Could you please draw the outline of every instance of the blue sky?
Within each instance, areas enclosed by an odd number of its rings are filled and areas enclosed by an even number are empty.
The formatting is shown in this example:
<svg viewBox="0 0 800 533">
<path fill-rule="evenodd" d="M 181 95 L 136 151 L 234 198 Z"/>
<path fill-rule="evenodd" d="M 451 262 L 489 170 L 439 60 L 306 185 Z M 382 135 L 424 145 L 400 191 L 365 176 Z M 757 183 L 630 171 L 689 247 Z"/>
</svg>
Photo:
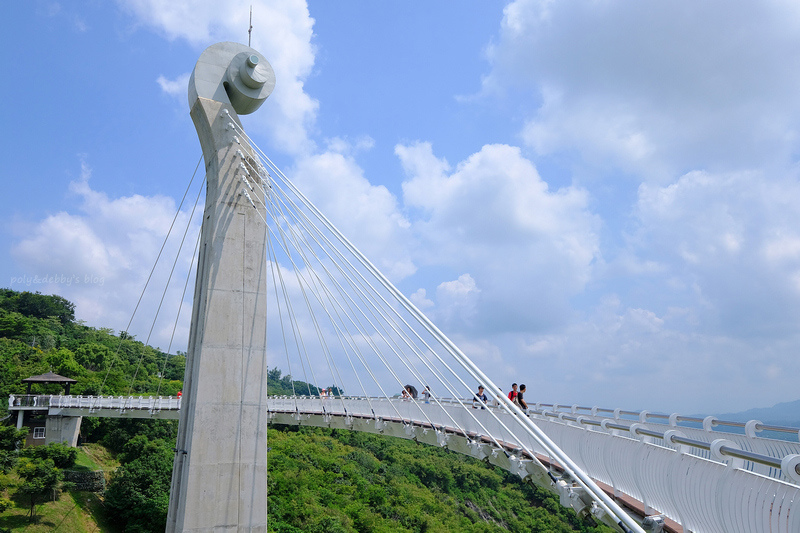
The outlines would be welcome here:
<svg viewBox="0 0 800 533">
<path fill-rule="evenodd" d="M 536 401 L 683 412 L 732 411 L 797 399 L 800 329 L 800 185 L 798 169 L 800 105 L 800 11 L 794 3 L 774 1 L 755 4 L 514 1 L 397 3 L 301 1 L 199 1 L 59 2 L 34 0 L 4 4 L 2 22 L 6 83 L 2 85 L 4 183 L 0 272 L 4 287 L 61 294 L 77 303 L 77 315 L 91 325 L 124 329 L 201 153 L 185 101 L 188 76 L 205 47 L 225 39 L 245 42 L 250 3 L 254 8 L 253 45 L 272 63 L 278 81 L 272 97 L 243 123 L 256 141 L 364 252 L 497 382 L 526 381 Z M 145 341 L 159 295 L 146 297 L 130 331 Z M 175 226 L 197 228 L 189 213 L 198 189 L 194 185 Z M 165 304 L 163 316 L 176 316 L 184 273 Z M 150 343 L 167 348 L 173 323 L 155 327 Z M 184 349 L 188 324 L 182 322 L 173 349 Z M 183 252 L 178 271 L 187 271 L 190 253 Z M 166 274 L 157 274 L 153 286 L 163 286 Z"/>
</svg>

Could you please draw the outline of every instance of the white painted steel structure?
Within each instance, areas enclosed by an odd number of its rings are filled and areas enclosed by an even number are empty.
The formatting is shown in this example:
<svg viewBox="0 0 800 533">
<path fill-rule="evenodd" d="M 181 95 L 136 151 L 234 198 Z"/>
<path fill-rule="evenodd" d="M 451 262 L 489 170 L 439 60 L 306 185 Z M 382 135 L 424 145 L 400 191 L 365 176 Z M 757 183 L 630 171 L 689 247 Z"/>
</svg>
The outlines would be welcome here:
<svg viewBox="0 0 800 533">
<path fill-rule="evenodd" d="M 568 408 L 569 412 L 542 409 L 542 404 L 535 404 L 531 410 L 544 418 L 556 418 L 563 421 L 574 422 L 581 421 L 582 425 L 609 423 L 615 423 L 641 430 L 648 430 L 662 434 L 668 431 L 677 431 L 673 435 L 710 443 L 723 437 L 732 446 L 744 451 L 773 458 L 780 462 L 786 457 L 800 454 L 800 437 L 797 428 L 775 428 L 787 436 L 786 440 L 762 437 L 757 434 L 773 427 L 756 420 L 740 423 L 723 421 L 711 416 L 700 419 L 692 417 L 683 417 L 677 414 L 666 415 L 654 414 L 644 411 L 627 413 L 636 419 L 625 419 L 620 409 L 608 410 L 612 416 L 600 416 L 598 407 L 586 409 L 595 414 L 579 415 L 580 408 L 573 406 Z M 787 471 L 780 466 L 770 465 L 750 460 L 744 460 L 742 467 L 747 470 L 795 484 L 800 483 L 800 473 L 791 468 Z M 704 458 L 720 461 L 729 464 L 738 459 L 730 456 L 715 456 L 711 449 L 689 447 L 679 444 L 668 443 L 662 439 L 655 439 L 659 444 Z M 719 427 L 740 427 L 745 434 L 719 431 Z M 635 437 L 645 442 L 652 442 L 654 438 L 643 434 Z M 618 434 L 630 436 L 630 431 L 611 429 Z M 687 426 L 686 421 L 693 422 L 703 427 Z M 665 423 L 652 422 L 651 419 L 663 419 Z"/>
</svg>

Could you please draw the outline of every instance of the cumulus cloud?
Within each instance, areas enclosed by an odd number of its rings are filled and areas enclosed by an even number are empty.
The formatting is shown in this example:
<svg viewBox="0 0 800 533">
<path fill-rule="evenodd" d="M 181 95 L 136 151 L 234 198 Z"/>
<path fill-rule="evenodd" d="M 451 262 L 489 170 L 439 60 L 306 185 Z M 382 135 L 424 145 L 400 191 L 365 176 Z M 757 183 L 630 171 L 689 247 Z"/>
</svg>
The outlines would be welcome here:
<svg viewBox="0 0 800 533">
<path fill-rule="evenodd" d="M 421 288 L 411 294 L 409 298 L 414 305 L 419 309 L 423 311 L 430 308 L 434 306 L 433 301 L 427 298 L 427 293 L 425 289 Z"/>
<path fill-rule="evenodd" d="M 486 328 L 493 331 L 538 329 L 564 323 L 569 314 L 568 298 L 581 290 L 590 278 L 594 262 L 600 259 L 598 238 L 599 220 L 589 209 L 586 191 L 576 187 L 565 187 L 552 192 L 530 161 L 523 157 L 519 148 L 503 145 L 487 145 L 452 169 L 445 160 L 436 158 L 429 143 L 418 143 L 411 145 L 398 145 L 395 150 L 408 177 L 403 186 L 405 205 L 421 213 L 412 226 L 425 250 L 418 262 L 459 269 L 458 275 L 469 273 L 466 278 L 459 278 L 458 287 L 467 288 L 467 278 L 474 287 L 480 287 L 480 305 L 468 314 L 475 319 L 460 322 L 463 329 L 473 320 L 479 329 Z M 437 297 L 453 293 L 451 284 L 437 289 Z"/>
<path fill-rule="evenodd" d="M 261 52 L 268 59 L 276 74 L 276 86 L 270 98 L 271 103 L 250 120 L 249 129 L 267 134 L 273 145 L 292 154 L 307 153 L 315 148 L 308 133 L 315 123 L 318 103 L 304 91 L 304 82 L 314 66 L 315 52 L 311 42 L 314 21 L 310 16 L 304 0 L 285 0 L 278 2 L 231 0 L 221 2 L 216 0 L 191 1 L 153 0 L 133 0 L 119 3 L 121 7 L 133 15 L 141 26 L 155 29 L 171 40 L 182 39 L 201 49 L 220 41 L 241 41 L 243 33 L 249 26 L 250 7 L 253 7 L 253 29 L 251 46 Z M 164 80 L 178 76 L 173 73 L 164 75 Z"/>
<path fill-rule="evenodd" d="M 298 159 L 294 169 L 290 171 L 292 180 L 339 229 L 368 257 L 375 261 L 378 268 L 396 282 L 414 273 L 417 267 L 410 256 L 410 224 L 399 208 L 396 197 L 383 186 L 371 185 L 352 156 L 332 151 L 322 153 Z M 341 145 L 346 153 L 351 149 Z"/>
<path fill-rule="evenodd" d="M 698 332 L 686 327 L 686 322 L 692 320 L 691 311 L 684 309 L 669 309 L 662 316 L 647 310 L 627 307 L 615 296 L 605 299 L 582 320 L 572 323 L 561 332 L 530 336 L 524 345 L 515 350 L 512 343 L 501 344 L 504 353 L 517 353 L 516 365 L 511 376 L 522 376 L 534 383 L 535 398 L 547 398 L 549 402 L 616 408 L 662 410 L 687 414 L 744 410 L 755 405 L 752 393 L 758 393 L 757 405 L 767 406 L 787 399 L 785 390 L 792 387 L 792 378 L 800 368 L 797 358 L 782 357 L 798 341 L 797 335 L 779 339 L 750 339 Z M 539 371 L 544 365 L 547 369 L 546 376 Z M 734 397 L 730 395 L 731 390 L 741 391 Z M 560 376 L 555 380 L 545 377 Z"/>
<path fill-rule="evenodd" d="M 190 73 L 184 73 L 173 79 L 168 79 L 162 75 L 158 77 L 156 81 L 161 88 L 163 92 L 173 97 L 185 97 L 189 83 Z"/>
<path fill-rule="evenodd" d="M 78 318 L 98 327 L 111 327 L 119 331 L 126 329 L 166 235 L 175 218 L 173 231 L 145 295 L 142 308 L 152 310 L 151 316 L 138 316 L 130 328 L 143 342 L 155 318 L 155 310 L 168 279 L 170 268 L 177 255 L 176 276 L 169 286 L 169 294 L 150 343 L 166 350 L 180 307 L 182 317 L 176 337 L 180 343 L 172 348 L 185 350 L 191 303 L 182 303 L 181 298 L 199 228 L 200 209 L 190 222 L 191 206 L 184 207 L 175 220 L 177 208 L 174 201 L 168 197 L 135 195 L 112 198 L 90 187 L 91 169 L 83 162 L 81 178 L 70 184 L 70 190 L 80 201 L 79 213 L 60 212 L 20 229 L 20 237 L 11 250 L 12 256 L 25 274 L 11 286 L 17 290 L 37 290 L 44 293 L 57 293 L 76 303 Z M 179 257 L 178 250 L 183 232 L 188 226 L 187 237 Z"/>
<path fill-rule="evenodd" d="M 485 91 L 519 86 L 541 102 L 537 113 L 529 118 L 522 137 L 541 154 L 577 148 L 587 162 L 618 165 L 646 176 L 662 179 L 671 172 L 710 165 L 723 170 L 789 158 L 797 139 L 796 124 L 800 114 L 800 58 L 795 52 L 800 42 L 800 11 L 788 1 L 730 5 L 720 0 L 677 7 L 671 4 L 649 5 L 618 1 L 579 3 L 538 0 L 516 0 L 506 7 L 499 38 L 487 50 L 493 68 L 485 80 Z"/>
<path fill-rule="evenodd" d="M 800 183 L 793 179 L 767 180 L 758 172 L 716 174 L 696 171 L 683 176 L 669 186 L 641 185 L 636 210 L 640 226 L 632 241 L 638 253 L 670 266 L 666 275 L 683 279 L 685 300 L 702 309 L 703 327 L 710 331 L 719 331 L 735 337 L 770 334 L 781 335 L 794 333 L 800 314 L 800 293 L 796 282 L 800 272 L 800 234 L 796 226 L 800 211 L 795 199 L 800 197 Z"/>
<path fill-rule="evenodd" d="M 441 283 L 437 288 L 436 294 L 439 307 L 437 314 L 440 323 L 446 327 L 456 323 L 462 326 L 475 326 L 474 321 L 477 314 L 478 299 L 481 291 L 477 286 L 475 280 L 468 274 L 462 274 L 458 279 Z"/>
<path fill-rule="evenodd" d="M 529 362 L 548 361 L 567 387 L 590 380 L 597 388 L 575 387 L 559 398 L 554 387 L 544 397 L 569 402 L 582 395 L 587 402 L 600 395 L 627 405 L 647 388 L 647 405 L 680 405 L 680 398 L 725 410 L 723 396 L 726 388 L 755 391 L 740 407 L 785 400 L 773 387 L 790 387 L 800 307 L 800 235 L 796 228 L 800 187 L 796 166 L 797 125 L 800 121 L 800 36 L 800 10 L 790 2 L 731 5 L 717 1 L 688 5 L 636 5 L 620 1 L 579 3 L 538 0 L 515 0 L 506 6 L 499 34 L 486 48 L 491 70 L 484 78 L 482 98 L 503 101 L 522 93 L 534 102 L 534 110 L 523 116 L 519 134 L 535 160 L 558 161 L 582 188 L 603 224 L 583 226 L 600 232 L 597 268 L 573 268 L 591 261 L 564 262 L 572 276 L 544 277 L 563 287 L 572 282 L 571 316 L 562 315 L 561 329 L 525 330 L 515 337 L 493 337 L 502 352 Z M 417 202 L 424 209 L 448 197 L 450 171 L 427 152 L 429 198 Z M 471 265 L 468 269 L 485 295 L 494 291 Z M 669 393 L 647 385 L 649 378 L 672 385 Z"/>
</svg>

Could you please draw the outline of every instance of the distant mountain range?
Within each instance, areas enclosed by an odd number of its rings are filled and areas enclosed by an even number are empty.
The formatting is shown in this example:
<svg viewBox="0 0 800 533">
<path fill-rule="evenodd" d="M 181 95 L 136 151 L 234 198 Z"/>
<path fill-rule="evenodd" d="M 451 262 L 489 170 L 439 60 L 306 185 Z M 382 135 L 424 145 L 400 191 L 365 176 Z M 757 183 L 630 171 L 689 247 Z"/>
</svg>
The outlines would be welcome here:
<svg viewBox="0 0 800 533">
<path fill-rule="evenodd" d="M 800 427 L 800 400 L 780 403 L 768 408 L 755 408 L 736 413 L 714 414 L 718 419 L 727 421 L 744 422 L 754 419 L 759 420 L 764 424 L 796 427 Z"/>
</svg>

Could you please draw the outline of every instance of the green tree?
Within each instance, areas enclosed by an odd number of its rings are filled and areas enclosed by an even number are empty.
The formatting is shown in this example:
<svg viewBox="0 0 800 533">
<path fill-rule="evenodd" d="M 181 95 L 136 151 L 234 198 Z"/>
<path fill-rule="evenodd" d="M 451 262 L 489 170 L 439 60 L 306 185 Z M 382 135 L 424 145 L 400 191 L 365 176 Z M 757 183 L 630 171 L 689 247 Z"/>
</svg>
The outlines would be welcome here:
<svg viewBox="0 0 800 533">
<path fill-rule="evenodd" d="M 4 309 L 0 309 L 0 337 L 11 338 L 26 341 L 33 336 L 33 326 L 30 319 L 17 312 L 10 312 Z"/>
<path fill-rule="evenodd" d="M 16 470 L 23 482 L 16 491 L 17 495 L 27 500 L 30 505 L 29 515 L 32 521 L 35 516 L 35 510 L 36 504 L 50 497 L 60 486 L 63 479 L 63 475 L 60 469 L 56 468 L 52 460 L 48 459 L 31 459 L 23 456 L 18 462 Z"/>
<path fill-rule="evenodd" d="M 18 296 L 16 306 L 16 310 L 24 315 L 39 318 L 57 317 L 63 325 L 74 320 L 74 304 L 62 297 L 57 295 L 43 295 L 40 293 L 21 292 Z"/>
<path fill-rule="evenodd" d="M 6 498 L 0 497 L 0 514 L 1 514 L 11 507 L 12 507 L 13 503 L 11 500 Z"/>
<path fill-rule="evenodd" d="M 52 371 L 63 376 L 75 379 L 82 377 L 87 374 L 87 370 L 76 361 L 73 353 L 68 348 L 62 348 L 50 351 L 45 358 Z"/>
<path fill-rule="evenodd" d="M 98 424 L 87 436 L 93 442 L 99 442 L 114 453 L 121 453 L 125 451 L 125 446 L 138 435 L 142 435 L 152 441 L 160 439 L 166 442 L 174 442 L 177 434 L 177 421 L 171 420 L 161 420 L 153 419 L 149 420 L 139 419 L 103 418 Z"/>
<path fill-rule="evenodd" d="M 51 443 L 45 446 L 34 446 L 22 449 L 19 455 L 32 459 L 37 459 L 52 460 L 54 464 L 57 468 L 65 469 L 73 467 L 77 458 L 78 450 L 70 446 L 66 443 Z"/>
<path fill-rule="evenodd" d="M 93 371 L 103 370 L 107 367 L 110 356 L 110 348 L 104 345 L 96 342 L 88 342 L 77 347 L 75 351 L 75 360 L 87 369 Z"/>
<path fill-rule="evenodd" d="M 172 466 L 174 455 L 172 447 L 160 439 L 151 441 L 143 435 L 139 435 L 126 444 L 121 455 L 122 464 L 113 474 L 106 491 L 106 504 L 125 527 L 125 531 L 148 533 L 162 532 L 165 528 L 169 499 L 169 494 Z"/>
<path fill-rule="evenodd" d="M 533 485 L 520 482 L 518 476 L 467 457 L 440 448 L 421 445 L 409 441 L 357 432 L 287 427 L 280 431 L 273 427 L 268 433 L 270 474 L 268 489 L 270 530 L 278 532 L 323 531 L 387 533 L 396 531 L 426 533 L 456 531 L 463 533 L 565 533 L 576 531 L 587 533 L 609 533 L 610 529 L 580 518 L 571 510 L 560 506 L 556 496 Z"/>
<path fill-rule="evenodd" d="M 13 426 L 0 426 L 0 473 L 4 474 L 13 468 L 17 460 L 17 449 L 21 447 L 26 437 L 28 430 L 27 428 L 18 430 Z"/>
<path fill-rule="evenodd" d="M 18 430 L 13 426 L 0 426 L 0 450 L 13 451 L 19 448 L 25 440 L 28 432 L 27 428 Z"/>
<path fill-rule="evenodd" d="M 165 365 L 164 378 L 167 380 L 177 380 L 182 381 L 184 378 L 186 359 L 183 355 L 172 355 L 168 357 Z"/>
</svg>

